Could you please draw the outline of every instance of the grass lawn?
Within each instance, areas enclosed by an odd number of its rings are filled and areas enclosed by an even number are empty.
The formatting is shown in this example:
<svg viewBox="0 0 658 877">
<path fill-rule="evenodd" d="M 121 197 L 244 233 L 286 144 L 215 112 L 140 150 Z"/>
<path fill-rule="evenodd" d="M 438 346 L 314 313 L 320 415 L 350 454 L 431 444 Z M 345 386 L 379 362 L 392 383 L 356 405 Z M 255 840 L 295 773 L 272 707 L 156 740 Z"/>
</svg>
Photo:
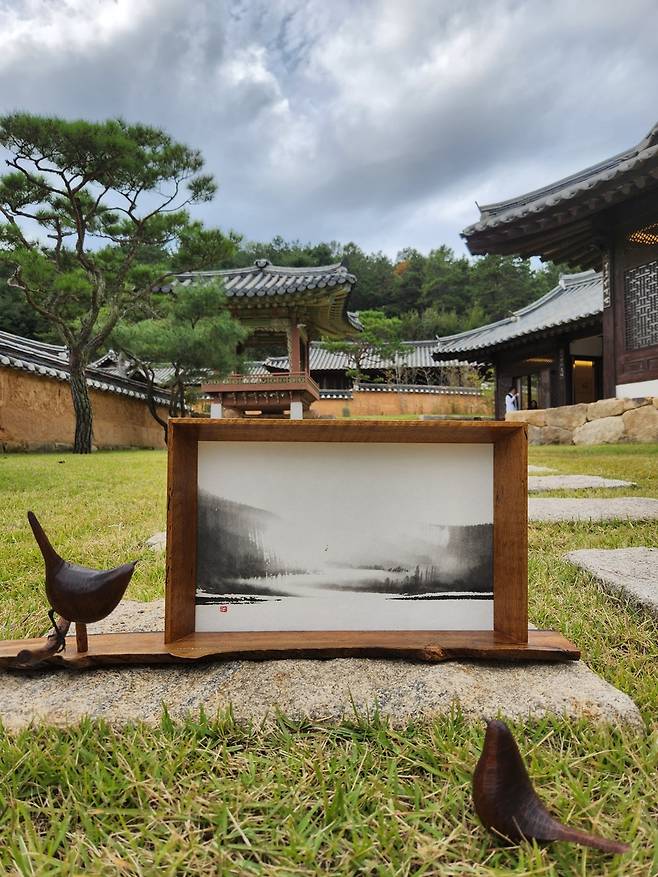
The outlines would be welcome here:
<svg viewBox="0 0 658 877">
<path fill-rule="evenodd" d="M 483 726 L 458 715 L 394 731 L 378 720 L 358 717 L 337 727 L 294 724 L 282 717 L 268 729 L 239 727 L 227 715 L 172 723 L 164 713 L 160 727 L 130 726 L 120 730 L 89 721 L 67 731 L 39 727 L 14 735 L 0 733 L 0 873 L 23 875 L 186 875 L 190 874 L 355 875 L 616 875 L 644 877 L 658 876 L 658 625 L 624 601 L 607 596 L 588 574 L 578 572 L 560 558 L 572 548 L 658 545 L 658 523 L 631 523 L 534 525 L 530 532 L 530 607 L 532 622 L 560 630 L 581 647 L 584 659 L 602 676 L 635 699 L 646 723 L 643 730 L 624 730 L 558 720 L 517 723 L 513 726 L 542 796 L 554 812 L 573 825 L 633 842 L 632 854 L 615 858 L 567 844 L 497 848 L 479 825 L 470 805 L 470 777 L 482 743 Z M 144 549 L 144 540 L 165 524 L 165 453 L 144 451 L 70 455 L 20 455 L 0 457 L 0 635 L 4 638 L 41 633 L 46 627 L 41 562 L 24 514 L 33 508 L 65 557 L 92 565 L 109 566 L 134 557 L 141 558 L 127 597 L 150 600 L 163 594 L 164 558 Z M 658 496 L 658 446 L 597 448 L 551 447 L 531 450 L 530 462 L 568 472 L 606 475 L 638 482 L 637 495 Z M 577 495 L 619 495 L 619 491 L 587 491 Z"/>
</svg>

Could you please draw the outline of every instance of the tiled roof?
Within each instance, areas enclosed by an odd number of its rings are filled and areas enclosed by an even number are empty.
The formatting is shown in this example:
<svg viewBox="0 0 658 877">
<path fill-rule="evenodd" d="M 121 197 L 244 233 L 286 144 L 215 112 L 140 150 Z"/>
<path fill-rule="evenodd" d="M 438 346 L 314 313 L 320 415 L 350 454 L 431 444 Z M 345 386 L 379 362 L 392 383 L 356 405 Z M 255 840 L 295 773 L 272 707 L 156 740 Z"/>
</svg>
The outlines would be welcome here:
<svg viewBox="0 0 658 877">
<path fill-rule="evenodd" d="M 556 327 L 596 317 L 602 313 L 603 307 L 602 275 L 591 270 L 576 274 L 562 275 L 557 287 L 538 300 L 517 311 L 510 317 L 481 327 L 438 339 L 435 346 L 435 354 L 441 359 L 445 356 L 470 354 L 476 351 L 478 356 L 484 351 L 492 349 L 521 337 L 551 330 Z"/>
<path fill-rule="evenodd" d="M 100 368 L 109 375 L 133 379 L 141 383 L 145 382 L 139 366 L 131 359 L 111 349 L 91 365 Z M 153 373 L 154 381 L 156 385 L 162 388 L 168 388 L 175 375 L 175 369 L 172 365 L 150 364 L 149 367 Z M 242 364 L 242 374 L 265 375 L 270 373 L 262 361 L 247 361 Z M 213 375 L 212 369 L 199 369 L 199 374 L 209 378 Z M 196 384 L 202 383 L 199 379 Z"/>
<path fill-rule="evenodd" d="M 658 185 L 658 123 L 637 146 L 558 181 L 518 197 L 480 207 L 480 220 L 467 228 L 462 233 L 472 254 L 505 252 L 523 255 L 540 255 L 545 258 L 593 267 L 600 265 L 600 253 L 596 247 L 596 231 L 591 220 L 596 214 Z M 565 227 L 564 238 L 546 233 L 559 226 Z"/>
<path fill-rule="evenodd" d="M 69 381 L 68 353 L 66 347 L 41 342 L 0 331 L 0 367 L 13 368 L 63 381 Z M 146 398 L 144 384 L 95 365 L 91 365 L 86 369 L 87 385 L 91 388 L 142 399 Z M 163 404 L 169 404 L 169 396 L 165 393 L 161 393 L 155 398 Z"/>
<path fill-rule="evenodd" d="M 253 265 L 245 268 L 189 272 L 178 275 L 175 282 L 185 285 L 195 282 L 217 278 L 221 278 L 227 298 L 250 297 L 268 297 L 282 295 L 293 295 L 316 289 L 340 286 L 352 287 L 356 282 L 356 277 L 348 272 L 346 267 L 339 263 L 327 266 L 295 268 L 275 266 L 265 259 L 257 259 Z"/>
<path fill-rule="evenodd" d="M 351 389 L 320 389 L 320 399 L 353 399 L 355 391 L 362 392 L 391 393 L 418 393 L 432 395 L 462 395 L 482 396 L 482 388 L 468 387 L 456 387 L 441 385 L 415 385 L 393 384 L 374 384 L 362 383 Z"/>
<path fill-rule="evenodd" d="M 388 359 L 382 360 L 379 356 L 374 356 L 365 361 L 363 367 L 367 369 L 382 369 L 393 368 L 397 365 L 412 368 L 436 368 L 437 364 L 432 355 L 436 347 L 436 339 L 428 340 L 403 342 L 406 349 L 404 353 L 399 355 L 394 359 Z M 310 342 L 310 371 L 343 371 L 354 366 L 347 353 L 335 352 L 324 349 L 319 342 Z M 265 366 L 272 370 L 288 370 L 288 356 L 281 357 L 271 357 L 265 360 Z M 460 365 L 464 364 L 455 360 L 441 365 Z"/>
</svg>

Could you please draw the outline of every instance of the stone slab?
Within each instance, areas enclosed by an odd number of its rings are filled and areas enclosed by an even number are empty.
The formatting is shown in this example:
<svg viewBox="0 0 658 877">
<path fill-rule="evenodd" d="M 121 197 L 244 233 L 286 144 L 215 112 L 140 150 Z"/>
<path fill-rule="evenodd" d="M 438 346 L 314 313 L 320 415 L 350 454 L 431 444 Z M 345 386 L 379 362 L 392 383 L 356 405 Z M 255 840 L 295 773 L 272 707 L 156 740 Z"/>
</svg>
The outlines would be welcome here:
<svg viewBox="0 0 658 877">
<path fill-rule="evenodd" d="M 604 498 L 529 498 L 529 520 L 547 522 L 570 521 L 638 520 L 658 520 L 658 499 L 639 497 Z"/>
<path fill-rule="evenodd" d="M 210 716 L 231 706 L 237 720 L 261 722 L 274 719 L 278 710 L 294 718 L 306 717 L 314 721 L 339 721 L 342 717 L 367 716 L 377 711 L 396 725 L 448 714 L 457 701 L 466 715 L 475 718 L 503 715 L 518 719 L 556 715 L 640 726 L 642 717 L 631 699 L 592 672 L 583 662 L 506 664 L 458 661 L 433 664 L 351 658 L 330 660 L 238 661 L 156 667 L 104 669 L 78 672 L 62 671 L 0 672 L 0 722 L 13 731 L 41 721 L 64 727 L 85 717 L 101 718 L 116 724 L 139 720 L 157 724 L 164 704 L 174 719 L 203 710 Z M 127 602 L 107 620 L 93 627 L 94 632 L 109 632 L 124 629 L 126 624 L 149 630 L 162 626 L 163 600 L 150 605 Z"/>
<path fill-rule="evenodd" d="M 635 487 L 636 483 L 618 479 L 611 479 L 598 476 L 573 474 L 575 475 L 562 475 L 530 476 L 528 480 L 528 492 L 565 489 L 571 490 L 607 488 L 628 488 Z"/>
<path fill-rule="evenodd" d="M 658 549 L 645 547 L 616 549 L 582 549 L 570 552 L 565 556 L 570 562 L 592 574 L 596 578 L 610 591 L 629 598 L 658 619 Z"/>
<path fill-rule="evenodd" d="M 166 531 L 155 532 L 146 542 L 145 545 L 153 550 L 164 550 L 166 546 Z"/>
</svg>

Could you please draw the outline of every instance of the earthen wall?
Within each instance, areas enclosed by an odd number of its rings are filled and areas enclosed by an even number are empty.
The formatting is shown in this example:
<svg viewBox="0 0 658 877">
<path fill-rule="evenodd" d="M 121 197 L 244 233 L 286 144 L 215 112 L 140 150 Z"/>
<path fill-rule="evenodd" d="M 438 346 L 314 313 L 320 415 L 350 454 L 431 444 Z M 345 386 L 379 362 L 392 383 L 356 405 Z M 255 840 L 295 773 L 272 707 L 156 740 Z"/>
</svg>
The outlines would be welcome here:
<svg viewBox="0 0 658 877">
<path fill-rule="evenodd" d="M 12 368 L 0 368 L 0 450 L 35 450 L 66 449 L 72 447 L 75 427 L 75 419 L 69 384 L 65 381 L 27 373 Z M 144 400 L 89 388 L 93 414 L 93 445 L 98 448 L 117 448 L 130 447 L 165 448 L 162 429 L 151 416 Z M 159 408 L 160 415 L 166 419 L 166 408 Z"/>
<path fill-rule="evenodd" d="M 365 391 L 353 390 L 351 399 L 322 399 L 312 404 L 311 409 L 316 416 L 359 416 L 431 414 L 437 415 L 448 414 L 470 416 L 493 416 L 492 402 L 484 396 L 471 394 L 388 391 Z"/>
</svg>

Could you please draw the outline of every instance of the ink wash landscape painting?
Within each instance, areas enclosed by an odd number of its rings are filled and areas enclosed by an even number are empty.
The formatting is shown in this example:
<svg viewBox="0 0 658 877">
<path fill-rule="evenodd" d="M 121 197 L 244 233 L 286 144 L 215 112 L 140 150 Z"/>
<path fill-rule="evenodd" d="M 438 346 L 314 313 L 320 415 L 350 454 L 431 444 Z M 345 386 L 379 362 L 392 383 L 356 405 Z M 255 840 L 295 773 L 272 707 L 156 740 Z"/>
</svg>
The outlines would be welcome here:
<svg viewBox="0 0 658 877">
<path fill-rule="evenodd" d="M 493 446 L 488 444 L 414 444 L 339 442 L 199 442 L 196 631 L 351 630 L 493 630 Z"/>
</svg>

